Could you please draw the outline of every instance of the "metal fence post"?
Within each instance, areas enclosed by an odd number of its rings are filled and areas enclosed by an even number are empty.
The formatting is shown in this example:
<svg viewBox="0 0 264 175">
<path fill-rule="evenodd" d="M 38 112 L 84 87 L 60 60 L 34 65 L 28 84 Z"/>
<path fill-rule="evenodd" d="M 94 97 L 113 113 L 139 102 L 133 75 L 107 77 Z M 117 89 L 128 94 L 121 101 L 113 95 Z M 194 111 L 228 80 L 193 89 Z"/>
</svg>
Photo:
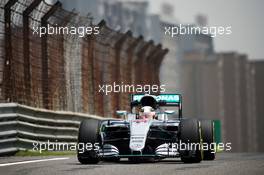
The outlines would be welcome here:
<svg viewBox="0 0 264 175">
<path fill-rule="evenodd" d="M 31 83 L 30 58 L 30 51 L 29 28 L 29 16 L 32 11 L 40 4 L 42 0 L 34 0 L 23 12 L 23 48 L 24 66 L 24 83 L 26 98 L 26 104 L 31 105 Z"/>
<path fill-rule="evenodd" d="M 13 79 L 12 72 L 12 59 L 13 55 L 12 54 L 12 50 L 11 25 L 11 7 L 19 0 L 9 0 L 5 6 L 4 7 L 4 11 L 5 29 L 5 54 L 4 79 L 3 84 L 4 92 L 4 96 L 5 100 L 9 102 L 14 100 L 14 94 L 13 96 L 14 87 L 13 89 L 14 84 L 12 83 Z"/>
<path fill-rule="evenodd" d="M 42 65 L 42 82 L 43 98 L 43 102 L 44 108 L 49 109 L 51 108 L 52 104 L 52 102 L 50 98 L 49 85 L 48 65 L 49 64 L 48 60 L 47 47 L 47 32 L 41 39 Z M 41 19 L 41 27 L 43 27 L 47 28 L 47 21 L 52 14 L 62 5 L 61 3 L 57 1 L 51 8 Z"/>
<path fill-rule="evenodd" d="M 87 60 L 88 64 L 88 70 L 90 74 L 88 80 L 89 81 L 90 79 L 90 85 L 88 82 L 88 88 L 89 86 L 88 93 L 88 100 L 92 100 L 95 101 L 96 94 L 95 90 L 94 75 L 94 44 L 95 36 L 93 35 L 87 37 L 87 43 L 88 47 L 87 52 L 88 50 L 88 56 Z M 95 112 L 95 107 L 94 103 L 89 103 L 88 110 L 89 113 L 94 114 Z"/>
</svg>

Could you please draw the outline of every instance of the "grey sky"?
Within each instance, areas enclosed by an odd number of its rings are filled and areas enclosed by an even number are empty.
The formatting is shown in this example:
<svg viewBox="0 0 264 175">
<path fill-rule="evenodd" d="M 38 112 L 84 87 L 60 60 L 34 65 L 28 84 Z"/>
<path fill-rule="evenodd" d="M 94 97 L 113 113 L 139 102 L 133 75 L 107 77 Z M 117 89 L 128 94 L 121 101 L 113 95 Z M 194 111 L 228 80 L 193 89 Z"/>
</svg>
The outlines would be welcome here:
<svg viewBox="0 0 264 175">
<path fill-rule="evenodd" d="M 264 41 L 264 0 L 224 0 L 220 1 L 212 0 L 148 0 L 150 5 L 150 11 L 153 13 L 159 13 L 162 2 L 167 2 L 174 6 L 174 15 L 177 20 L 181 23 L 194 23 L 194 16 L 199 13 L 206 14 L 208 18 L 208 26 L 232 26 L 232 34 L 227 36 L 219 36 L 214 39 L 214 44 L 216 51 L 236 51 L 240 53 L 248 54 L 250 59 L 264 59 L 264 47 L 263 49 Z"/>
</svg>

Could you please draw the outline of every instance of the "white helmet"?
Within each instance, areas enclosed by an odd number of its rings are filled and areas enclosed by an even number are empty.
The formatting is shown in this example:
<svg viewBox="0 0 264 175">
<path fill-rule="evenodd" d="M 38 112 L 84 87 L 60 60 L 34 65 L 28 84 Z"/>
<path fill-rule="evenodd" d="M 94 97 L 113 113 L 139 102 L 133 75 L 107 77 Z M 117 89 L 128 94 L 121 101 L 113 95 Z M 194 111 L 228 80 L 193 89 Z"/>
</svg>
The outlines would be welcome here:
<svg viewBox="0 0 264 175">
<path fill-rule="evenodd" d="M 142 107 L 140 112 L 145 113 L 153 112 L 155 110 L 150 106 L 145 106 L 143 107 Z"/>
<path fill-rule="evenodd" d="M 152 118 L 153 119 L 156 113 L 155 113 L 154 109 L 150 106 L 145 106 L 143 107 L 142 107 L 139 113 L 140 116 L 146 118 L 150 118 L 148 119 Z"/>
</svg>

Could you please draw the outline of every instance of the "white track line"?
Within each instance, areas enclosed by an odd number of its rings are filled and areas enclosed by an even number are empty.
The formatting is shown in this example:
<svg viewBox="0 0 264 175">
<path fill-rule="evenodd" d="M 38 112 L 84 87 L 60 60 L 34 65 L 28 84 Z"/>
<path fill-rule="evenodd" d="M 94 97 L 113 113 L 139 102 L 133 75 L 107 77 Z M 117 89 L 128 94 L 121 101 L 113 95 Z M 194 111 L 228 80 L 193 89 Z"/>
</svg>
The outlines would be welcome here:
<svg viewBox="0 0 264 175">
<path fill-rule="evenodd" d="M 18 162 L 6 163 L 0 164 L 0 167 L 15 165 L 24 164 L 32 163 L 43 162 L 49 161 L 64 160 L 69 159 L 69 157 L 64 157 L 62 158 L 57 158 L 43 159 L 36 160 L 22 161 Z"/>
</svg>

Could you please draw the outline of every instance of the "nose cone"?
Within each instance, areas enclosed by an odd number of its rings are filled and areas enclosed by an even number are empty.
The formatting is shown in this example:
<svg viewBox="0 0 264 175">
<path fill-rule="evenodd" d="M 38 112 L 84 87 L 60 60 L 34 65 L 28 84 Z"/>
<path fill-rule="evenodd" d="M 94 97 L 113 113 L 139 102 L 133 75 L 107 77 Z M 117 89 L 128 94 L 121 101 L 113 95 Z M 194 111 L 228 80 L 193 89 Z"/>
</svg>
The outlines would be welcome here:
<svg viewBox="0 0 264 175">
<path fill-rule="evenodd" d="M 147 136 L 151 122 L 151 120 L 146 120 L 142 121 L 140 119 L 138 123 L 138 120 L 132 120 L 134 121 L 130 121 L 130 142 L 129 146 L 132 151 L 140 151 L 144 149 L 146 141 Z"/>
</svg>

